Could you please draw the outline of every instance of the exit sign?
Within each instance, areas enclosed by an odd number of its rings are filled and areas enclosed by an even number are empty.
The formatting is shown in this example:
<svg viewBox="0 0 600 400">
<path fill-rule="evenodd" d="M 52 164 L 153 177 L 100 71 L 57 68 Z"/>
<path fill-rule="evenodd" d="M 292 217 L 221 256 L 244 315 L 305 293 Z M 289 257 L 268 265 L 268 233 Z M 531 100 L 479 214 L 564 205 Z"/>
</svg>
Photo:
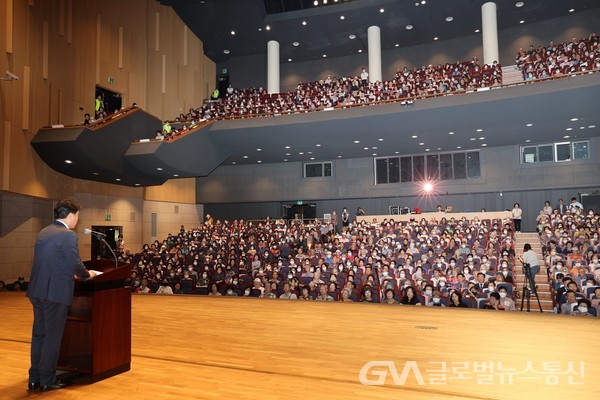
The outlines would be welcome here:
<svg viewBox="0 0 600 400">
<path fill-rule="evenodd" d="M 107 221 L 111 221 L 111 215 L 110 213 L 106 213 L 105 216 L 105 220 Z"/>
<path fill-rule="evenodd" d="M 111 76 L 110 77 L 109 75 L 107 80 L 109 84 L 114 85 L 115 82 L 115 78 Z"/>
<path fill-rule="evenodd" d="M 304 202 L 300 200 L 295 203 L 298 205 L 302 205 L 303 203 Z"/>
</svg>

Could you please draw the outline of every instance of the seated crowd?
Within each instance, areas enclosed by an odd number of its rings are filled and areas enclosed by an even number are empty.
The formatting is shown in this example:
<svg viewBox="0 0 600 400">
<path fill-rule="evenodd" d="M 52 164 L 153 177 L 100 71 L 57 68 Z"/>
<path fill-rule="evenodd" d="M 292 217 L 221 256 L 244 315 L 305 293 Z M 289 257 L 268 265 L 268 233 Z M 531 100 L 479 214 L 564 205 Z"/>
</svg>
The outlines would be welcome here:
<svg viewBox="0 0 600 400">
<path fill-rule="evenodd" d="M 570 42 L 566 42 L 556 45 L 552 41 L 549 45 L 534 47 L 532 44 L 527 51 L 520 49 L 517 55 L 516 60 L 517 67 L 522 70 L 524 79 L 528 80 L 548 78 L 556 76 L 600 69 L 600 53 L 599 39 L 596 33 L 592 33 L 588 38 L 584 39 L 573 38 Z"/>
<path fill-rule="evenodd" d="M 362 222 L 344 228 L 339 233 L 331 224 L 316 220 L 311 222 L 272 220 L 256 223 L 237 221 L 212 221 L 207 215 L 207 222 L 187 231 L 182 227 L 178 235 L 169 235 L 165 240 L 144 245 L 141 253 L 126 256 L 132 264 L 131 285 L 133 291 L 144 293 L 178 293 L 217 296 L 241 296 L 309 300 L 370 302 L 375 303 L 451 307 L 487 308 L 515 310 L 515 284 L 513 276 L 515 254 L 511 220 L 472 220 L 447 218 L 396 223 L 393 219 L 370 223 Z"/>
<path fill-rule="evenodd" d="M 294 90 L 271 95 L 263 88 L 237 89 L 229 88 L 219 100 L 211 101 L 197 109 L 190 108 L 187 114 L 180 114 L 175 121 L 182 123 L 193 123 L 226 118 L 235 118 L 286 113 L 297 113 L 388 101 L 401 101 L 405 104 L 412 103 L 412 99 L 435 95 L 469 91 L 483 87 L 496 86 L 502 84 L 502 72 L 500 64 L 496 63 L 481 66 L 477 57 L 472 60 L 436 66 L 429 65 L 418 68 L 397 70 L 394 79 L 371 83 L 362 80 L 360 76 L 330 77 L 313 82 L 300 82 Z M 157 135 L 157 139 L 162 140 L 177 136 L 163 130 L 163 135 Z"/>
<path fill-rule="evenodd" d="M 538 228 L 545 262 L 557 312 L 569 315 L 597 315 L 600 309 L 600 264 L 599 260 L 600 248 L 600 216 L 592 210 L 585 212 L 582 207 L 569 207 L 561 214 L 558 209 L 554 209 L 551 213 L 538 216 Z"/>
</svg>

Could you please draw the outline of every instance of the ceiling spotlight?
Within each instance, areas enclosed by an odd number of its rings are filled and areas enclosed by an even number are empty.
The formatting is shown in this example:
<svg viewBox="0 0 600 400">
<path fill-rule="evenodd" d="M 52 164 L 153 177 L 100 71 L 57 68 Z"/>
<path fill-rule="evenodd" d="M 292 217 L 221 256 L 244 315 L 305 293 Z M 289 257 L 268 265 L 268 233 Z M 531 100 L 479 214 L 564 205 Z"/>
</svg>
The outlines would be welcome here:
<svg viewBox="0 0 600 400">
<path fill-rule="evenodd" d="M 159 171 L 162 171 L 164 169 L 160 167 L 155 168 Z"/>
<path fill-rule="evenodd" d="M 447 134 L 451 135 L 454 135 L 454 132 L 452 131 Z"/>
<path fill-rule="evenodd" d="M 482 132 L 484 130 L 480 128 L 475 131 L 479 132 Z"/>
<path fill-rule="evenodd" d="M 260 148 L 255 149 L 260 152 L 261 151 L 263 150 Z"/>
<path fill-rule="evenodd" d="M 426 4 L 426 0 L 421 0 L 420 4 L 421 2 L 421 5 L 425 5 Z"/>
<path fill-rule="evenodd" d="M 316 147 L 321 147 L 321 144 L 316 144 Z"/>
<path fill-rule="evenodd" d="M 413 28 L 413 25 L 409 24 L 405 26 L 405 29 L 410 30 L 414 29 Z"/>
<path fill-rule="evenodd" d="M 298 47 L 300 43 L 296 41 L 292 43 L 294 47 Z"/>
<path fill-rule="evenodd" d="M 286 162 L 289 160 L 287 159 L 282 160 L 285 162 Z"/>
<path fill-rule="evenodd" d="M 355 140 L 354 143 L 357 144 L 361 142 L 359 140 Z"/>
<path fill-rule="evenodd" d="M 571 8 L 570 10 L 569 8 L 569 13 L 571 13 L 575 11 L 575 9 Z"/>
<path fill-rule="evenodd" d="M 382 8 L 378 11 L 380 11 L 380 13 L 384 13 L 386 11 Z"/>
<path fill-rule="evenodd" d="M 292 147 L 288 146 L 285 146 L 286 149 L 290 149 Z"/>
<path fill-rule="evenodd" d="M 362 49 L 360 49 L 359 48 L 358 53 L 362 53 Z"/>
<path fill-rule="evenodd" d="M 592 129 L 596 127 L 596 125 L 589 125 L 588 128 L 591 129 Z"/>
<path fill-rule="evenodd" d="M 301 155 L 304 155 L 304 152 L 300 152 L 297 154 Z"/>
<path fill-rule="evenodd" d="M 98 176 L 99 174 L 100 173 L 94 172 L 93 175 Z"/>
<path fill-rule="evenodd" d="M 259 27 L 258 30 L 260 33 L 262 30 L 262 28 Z"/>
<path fill-rule="evenodd" d="M 515 6 L 519 8 L 524 6 L 524 2 L 520 1 L 519 1 L 515 3 Z"/>
<path fill-rule="evenodd" d="M 423 191 L 427 193 L 428 193 L 432 192 L 433 188 L 433 184 L 428 182 L 423 185 Z"/>
<path fill-rule="evenodd" d="M 527 127 L 530 127 L 534 125 L 531 123 L 526 124 Z"/>
<path fill-rule="evenodd" d="M 564 139 L 567 139 L 571 137 L 568 135 L 563 136 Z"/>
<path fill-rule="evenodd" d="M 325 58 L 328 56 L 325 54 L 323 54 L 322 57 Z"/>
<path fill-rule="evenodd" d="M 270 31 L 270 29 L 271 29 L 269 25 L 268 25 L 264 28 L 268 31 Z"/>
<path fill-rule="evenodd" d="M 417 135 L 412 135 L 411 137 L 414 139 L 418 137 Z"/>
<path fill-rule="evenodd" d="M 574 129 L 570 127 L 565 129 L 567 130 L 565 131 L 571 131 Z"/>
<path fill-rule="evenodd" d="M 399 44 L 397 43 L 396 42 L 395 47 L 399 47 Z"/>
<path fill-rule="evenodd" d="M 377 140 L 381 142 L 385 140 L 383 138 L 379 138 L 379 139 Z"/>
<path fill-rule="evenodd" d="M 374 153 L 371 155 L 376 156 L 377 156 L 377 153 Z"/>
<path fill-rule="evenodd" d="M 472 141 L 475 141 L 476 139 L 477 138 L 473 137 L 469 139 Z"/>
<path fill-rule="evenodd" d="M 262 161 L 260 160 L 258 160 L 257 163 L 262 163 Z"/>
<path fill-rule="evenodd" d="M 292 59 L 290 58 L 289 57 L 288 62 L 292 62 Z"/>
<path fill-rule="evenodd" d="M 460 149 L 462 148 L 462 146 L 458 146 L 455 148 Z"/>
<path fill-rule="evenodd" d="M 233 30 L 229 33 L 231 33 L 231 35 L 235 35 L 237 33 Z"/>
<path fill-rule="evenodd" d="M 369 150 L 369 148 L 367 147 L 362 148 L 365 150 Z"/>
<path fill-rule="evenodd" d="M 65 163 L 70 164 L 74 163 L 72 161 L 67 159 L 66 161 L 65 159 Z"/>
<path fill-rule="evenodd" d="M 578 121 L 579 118 L 572 118 L 569 120 L 573 122 Z"/>
<path fill-rule="evenodd" d="M 377 150 L 379 148 L 377 146 L 373 146 L 372 148 L 373 150 Z"/>
<path fill-rule="evenodd" d="M 287 156 L 291 156 L 291 153 L 287 152 L 289 153 L 284 154 Z"/>
<path fill-rule="evenodd" d="M 438 37 L 434 37 L 433 40 L 436 41 L 438 40 Z"/>
<path fill-rule="evenodd" d="M 528 139 L 524 141 L 527 143 L 530 143 L 531 141 L 532 140 Z"/>
<path fill-rule="evenodd" d="M 244 155 L 243 158 L 246 159 L 249 157 L 246 155 Z"/>
<path fill-rule="evenodd" d="M 432 149 L 426 148 L 428 149 L 425 149 L 426 152 L 428 152 Z"/>
<path fill-rule="evenodd" d="M 302 25 L 305 26 L 307 25 L 307 22 L 306 21 L 302 21 Z"/>
<path fill-rule="evenodd" d="M 453 17 L 452 16 L 448 16 L 447 18 L 446 16 L 446 21 L 449 22 L 453 21 Z"/>
<path fill-rule="evenodd" d="M 422 146 L 425 144 L 422 142 L 420 142 L 419 145 Z"/>
<path fill-rule="evenodd" d="M 484 143 L 483 142 L 482 147 L 486 147 L 488 145 Z"/>
<path fill-rule="evenodd" d="M 480 29 L 476 29 L 475 32 L 475 33 L 479 33 L 480 31 Z"/>
<path fill-rule="evenodd" d="M 323 4 L 327 4 L 328 2 L 328 0 L 323 0 Z"/>
<path fill-rule="evenodd" d="M 345 18 L 344 14 L 343 16 L 342 14 L 340 17 L 341 20 L 344 20 Z"/>
<path fill-rule="evenodd" d="M 222 51 L 224 52 L 222 53 L 226 54 L 230 54 L 230 50 L 226 49 Z"/>
<path fill-rule="evenodd" d="M 234 162 L 232 162 L 232 165 L 236 165 L 237 164 L 234 160 Z"/>
<path fill-rule="evenodd" d="M 522 20 L 518 23 L 523 24 L 525 23 L 525 20 Z"/>
<path fill-rule="evenodd" d="M 173 177 L 179 177 L 179 175 L 178 174 L 174 174 Z"/>
<path fill-rule="evenodd" d="M 310 157 L 310 160 L 315 160 L 315 158 L 314 157 Z"/>
<path fill-rule="evenodd" d="M 135 183 L 135 186 L 140 186 L 140 184 L 139 183 Z"/>
<path fill-rule="evenodd" d="M 342 156 L 340 155 L 338 155 L 338 158 L 342 158 Z"/>
<path fill-rule="evenodd" d="M 352 40 L 356 38 L 356 35 L 354 34 L 350 34 L 349 37 L 349 39 L 353 39 Z"/>
<path fill-rule="evenodd" d="M 479 137 L 479 140 L 483 140 L 486 138 L 484 137 Z"/>
<path fill-rule="evenodd" d="M 315 0 L 313 4 L 315 5 L 313 6 L 318 6 L 319 4 L 318 0 Z"/>
<path fill-rule="evenodd" d="M 114 179 L 117 181 L 121 181 L 121 179 L 119 178 Z"/>
</svg>

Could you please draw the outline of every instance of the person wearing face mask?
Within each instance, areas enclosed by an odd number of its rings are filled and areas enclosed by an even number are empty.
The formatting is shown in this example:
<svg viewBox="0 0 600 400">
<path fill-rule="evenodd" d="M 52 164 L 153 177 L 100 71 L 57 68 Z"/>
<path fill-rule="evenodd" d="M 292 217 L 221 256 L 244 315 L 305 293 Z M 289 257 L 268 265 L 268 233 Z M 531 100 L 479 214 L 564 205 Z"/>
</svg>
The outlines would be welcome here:
<svg viewBox="0 0 600 400">
<path fill-rule="evenodd" d="M 571 314 L 572 316 L 585 317 L 595 317 L 595 315 L 591 313 L 590 314 L 591 305 L 590 301 L 586 299 L 579 299 L 577 305 L 577 309 L 574 310 Z"/>
<path fill-rule="evenodd" d="M 441 295 L 440 291 L 432 291 L 432 296 L 430 300 L 426 305 L 426 306 L 439 307 L 445 307 L 445 306 L 441 301 Z"/>
<path fill-rule="evenodd" d="M 505 310 L 510 311 L 516 311 L 516 306 L 514 300 L 509 297 L 508 295 L 507 288 L 502 286 L 498 289 L 498 293 L 500 297 L 499 303 L 503 306 Z"/>
</svg>

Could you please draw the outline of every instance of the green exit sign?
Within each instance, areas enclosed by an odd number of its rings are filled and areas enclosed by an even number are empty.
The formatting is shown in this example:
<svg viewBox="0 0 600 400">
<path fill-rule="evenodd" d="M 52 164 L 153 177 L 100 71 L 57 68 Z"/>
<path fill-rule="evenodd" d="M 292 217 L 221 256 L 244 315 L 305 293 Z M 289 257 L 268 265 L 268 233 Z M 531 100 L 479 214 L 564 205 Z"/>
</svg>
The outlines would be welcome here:
<svg viewBox="0 0 600 400">
<path fill-rule="evenodd" d="M 296 205 L 297 204 L 298 205 L 302 205 L 303 203 L 303 201 L 297 201 Z"/>
<path fill-rule="evenodd" d="M 112 217 L 110 213 L 106 213 L 105 216 L 105 220 L 107 221 L 111 221 L 111 217 Z"/>
<path fill-rule="evenodd" d="M 114 85 L 115 82 L 115 78 L 111 76 L 110 77 L 109 75 L 107 80 L 109 84 Z"/>
</svg>

